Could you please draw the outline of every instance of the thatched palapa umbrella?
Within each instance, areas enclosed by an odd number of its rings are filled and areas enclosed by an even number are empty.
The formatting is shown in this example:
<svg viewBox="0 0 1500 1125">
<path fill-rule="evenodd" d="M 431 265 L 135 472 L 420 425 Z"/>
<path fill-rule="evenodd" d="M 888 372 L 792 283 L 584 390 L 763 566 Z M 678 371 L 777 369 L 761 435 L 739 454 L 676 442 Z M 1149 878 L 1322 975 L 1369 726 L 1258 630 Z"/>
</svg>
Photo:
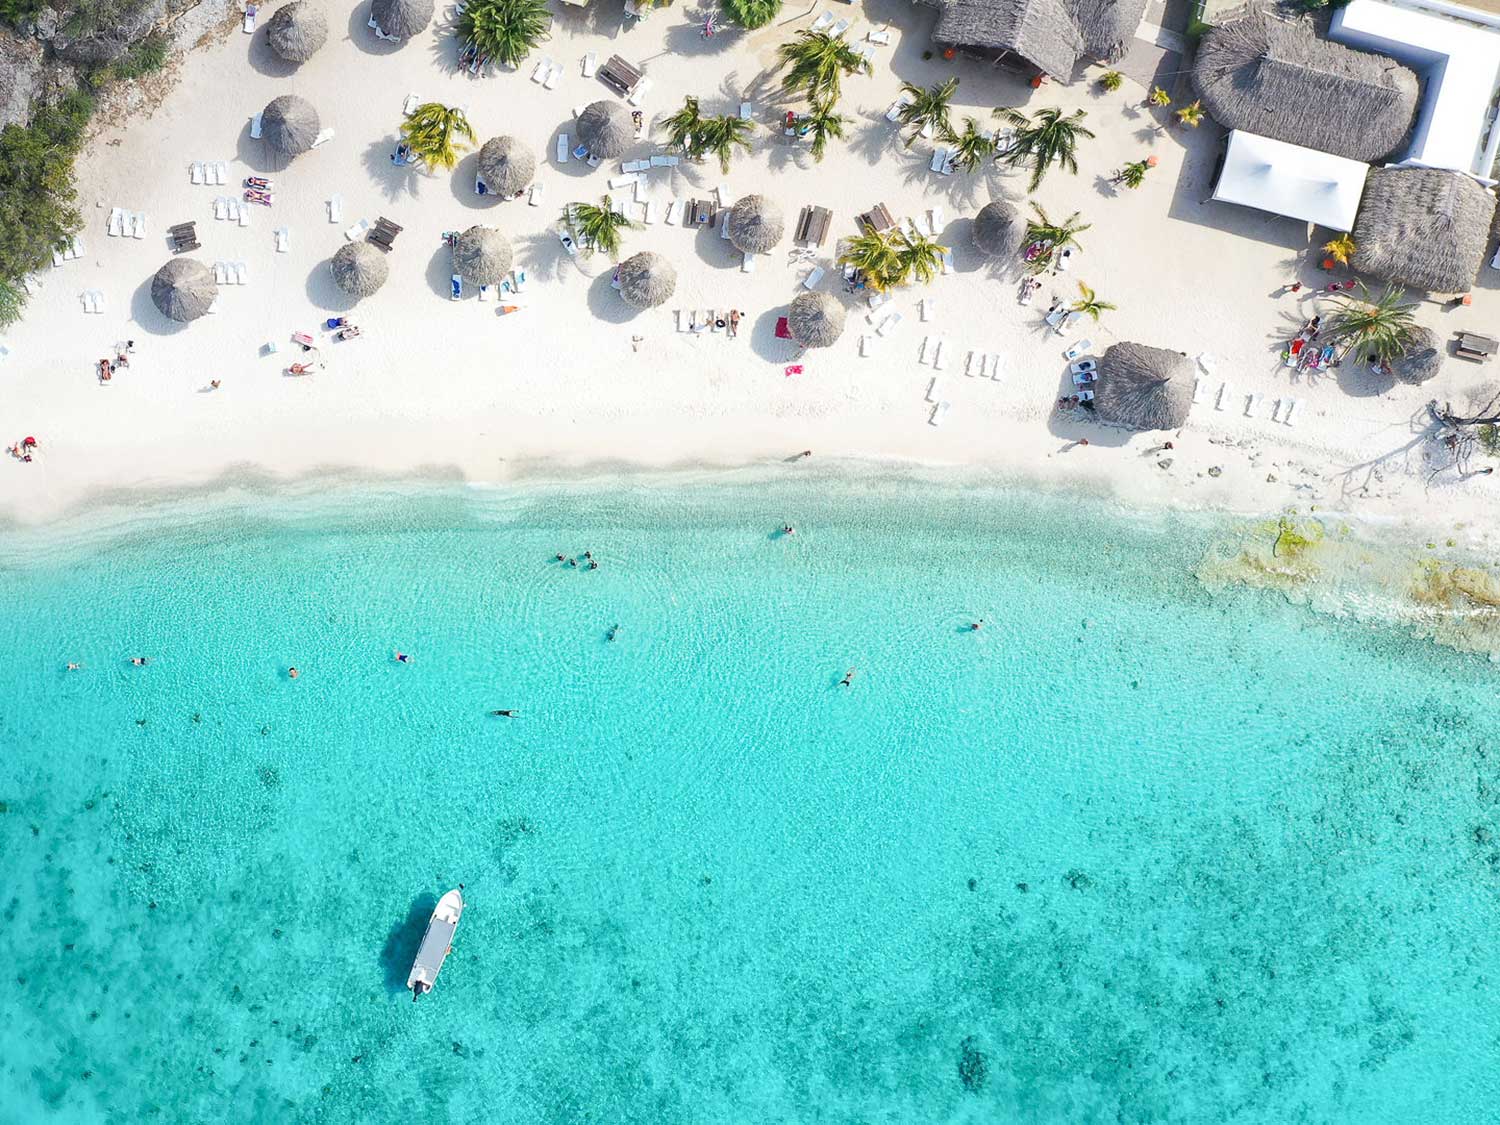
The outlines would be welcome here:
<svg viewBox="0 0 1500 1125">
<path fill-rule="evenodd" d="M 380 32 L 391 39 L 406 39 L 416 35 L 426 28 L 432 19 L 434 11 L 434 0 L 373 0 L 371 7 L 371 17 Z"/>
<path fill-rule="evenodd" d="M 1193 383 L 1193 363 L 1182 353 L 1131 343 L 1120 343 L 1110 347 L 1100 359 L 1094 390 L 1095 412 L 1101 420 L 1141 430 L 1167 430 L 1179 428 L 1185 423 L 1192 403 Z"/>
<path fill-rule="evenodd" d="M 273 52 L 286 61 L 298 63 L 307 61 L 327 41 L 328 27 L 325 17 L 307 0 L 293 0 L 278 9 L 269 20 L 267 26 L 267 41 Z"/>
<path fill-rule="evenodd" d="M 1442 367 L 1444 357 L 1439 338 L 1432 330 L 1425 327 L 1419 327 L 1415 330 L 1405 353 L 1390 364 L 1392 374 L 1402 383 L 1414 385 L 1424 383 L 1437 375 Z"/>
<path fill-rule="evenodd" d="M 1459 172 L 1417 167 L 1383 167 L 1370 170 L 1352 234 L 1356 247 L 1350 262 L 1355 269 L 1402 285 L 1434 293 L 1465 293 L 1472 287 L 1483 263 L 1496 210 L 1496 196 L 1469 176 Z"/>
<path fill-rule="evenodd" d="M 534 152 L 515 137 L 500 136 L 488 140 L 481 148 L 478 155 L 478 169 L 481 178 L 492 193 L 505 197 L 514 196 L 529 186 L 535 177 L 537 162 Z"/>
<path fill-rule="evenodd" d="M 453 269 L 469 284 L 482 286 L 498 284 L 511 268 L 513 260 L 512 246 L 504 234 L 497 229 L 476 224 L 466 230 L 459 238 L 452 251 Z"/>
<path fill-rule="evenodd" d="M 357 298 L 369 297 L 384 284 L 389 274 L 389 266 L 386 255 L 366 240 L 347 243 L 341 247 L 332 258 L 331 267 L 334 281 L 343 292 Z"/>
<path fill-rule="evenodd" d="M 629 111 L 619 102 L 601 100 L 588 105 L 578 117 L 576 127 L 579 140 L 592 155 L 606 159 L 621 156 L 634 139 L 635 130 Z"/>
<path fill-rule="evenodd" d="M 659 306 L 671 297 L 675 289 L 676 279 L 675 268 L 662 256 L 654 252 L 646 251 L 636 254 L 622 262 L 617 273 L 621 295 L 626 303 L 636 308 L 649 308 Z"/>
<path fill-rule="evenodd" d="M 822 292 L 806 292 L 801 294 L 792 302 L 788 316 L 788 327 L 793 339 L 805 347 L 829 347 L 838 340 L 844 328 L 846 313 L 843 305 L 830 295 Z"/>
<path fill-rule="evenodd" d="M 268 104 L 262 114 L 262 137 L 273 149 L 287 156 L 294 156 L 310 149 L 320 130 L 320 119 L 314 107 L 304 99 L 295 95 L 282 95 Z"/>
<path fill-rule="evenodd" d="M 196 259 L 179 257 L 166 262 L 153 277 L 151 288 L 152 299 L 159 311 L 172 320 L 185 323 L 195 320 L 207 312 L 217 298 L 218 289 L 213 276 L 208 267 Z"/>
<path fill-rule="evenodd" d="M 1015 207 L 1006 200 L 994 200 L 982 207 L 973 220 L 972 239 L 977 249 L 988 256 L 997 257 L 1011 255 L 1019 250 L 1023 228 Z"/>
<path fill-rule="evenodd" d="M 782 238 L 784 231 L 784 218 L 781 208 L 774 202 L 759 194 L 752 194 L 739 199 L 732 208 L 728 217 L 729 241 L 743 253 L 769 253 Z"/>
</svg>

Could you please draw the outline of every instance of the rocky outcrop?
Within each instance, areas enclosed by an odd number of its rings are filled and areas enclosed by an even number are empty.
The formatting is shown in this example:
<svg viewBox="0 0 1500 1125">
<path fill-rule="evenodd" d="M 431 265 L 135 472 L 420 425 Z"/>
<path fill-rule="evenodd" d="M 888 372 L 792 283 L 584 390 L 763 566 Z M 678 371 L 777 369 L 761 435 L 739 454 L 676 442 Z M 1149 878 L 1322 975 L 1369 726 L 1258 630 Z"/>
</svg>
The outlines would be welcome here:
<svg viewBox="0 0 1500 1125">
<path fill-rule="evenodd" d="M 131 45 L 145 37 L 167 15 L 167 0 L 107 0 L 95 8 L 84 26 L 70 33 L 77 21 L 66 14 L 50 42 L 52 50 L 58 57 L 70 62 L 96 65 L 112 62 L 124 55 Z"/>
<path fill-rule="evenodd" d="M 44 79 L 43 47 L 34 40 L 19 37 L 0 28 L 0 129 L 9 124 L 25 125 L 28 119 L 31 102 L 40 93 Z"/>
</svg>

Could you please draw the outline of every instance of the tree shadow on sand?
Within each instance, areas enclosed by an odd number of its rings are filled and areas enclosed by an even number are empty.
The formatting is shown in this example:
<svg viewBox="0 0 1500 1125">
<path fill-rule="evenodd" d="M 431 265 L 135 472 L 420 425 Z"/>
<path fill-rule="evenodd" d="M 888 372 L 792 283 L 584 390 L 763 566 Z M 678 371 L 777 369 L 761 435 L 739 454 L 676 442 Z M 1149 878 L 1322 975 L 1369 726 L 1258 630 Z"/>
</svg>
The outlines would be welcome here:
<svg viewBox="0 0 1500 1125">
<path fill-rule="evenodd" d="M 384 984 L 390 994 L 395 995 L 405 991 L 406 982 L 432 913 L 437 904 L 436 896 L 427 891 L 413 900 L 405 917 L 394 925 L 388 934 L 379 958 Z"/>
</svg>

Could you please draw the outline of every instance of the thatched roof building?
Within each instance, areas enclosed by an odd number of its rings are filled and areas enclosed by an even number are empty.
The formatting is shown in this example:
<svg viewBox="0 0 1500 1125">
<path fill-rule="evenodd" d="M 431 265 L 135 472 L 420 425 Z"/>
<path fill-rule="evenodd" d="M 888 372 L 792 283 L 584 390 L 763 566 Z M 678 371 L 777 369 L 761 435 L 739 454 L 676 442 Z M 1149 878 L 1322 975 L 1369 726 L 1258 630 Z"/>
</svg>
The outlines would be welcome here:
<svg viewBox="0 0 1500 1125">
<path fill-rule="evenodd" d="M 779 243 L 784 233 L 784 215 L 778 204 L 759 194 L 752 194 L 739 199 L 732 208 L 727 220 L 729 227 L 729 241 L 743 253 L 767 253 Z"/>
<path fill-rule="evenodd" d="M 645 250 L 623 261 L 618 270 L 619 291 L 626 303 L 636 308 L 649 308 L 659 306 L 671 297 L 675 290 L 676 271 L 669 261 L 659 254 Z"/>
<path fill-rule="evenodd" d="M 490 191 L 501 196 L 513 196 L 530 186 L 535 177 L 537 164 L 535 153 L 517 138 L 510 136 L 498 136 L 485 142 L 478 153 L 478 166 L 479 174 Z"/>
<path fill-rule="evenodd" d="M 476 224 L 464 231 L 452 249 L 452 268 L 469 284 L 482 286 L 498 284 L 510 271 L 513 263 L 513 252 L 511 244 L 504 234 L 497 229 Z"/>
<path fill-rule="evenodd" d="M 344 293 L 359 298 L 371 296 L 388 280 L 389 265 L 385 254 L 368 241 L 348 242 L 336 252 L 331 261 L 331 269 L 335 283 Z"/>
<path fill-rule="evenodd" d="M 1371 169 L 1352 234 L 1356 247 L 1351 263 L 1355 269 L 1403 285 L 1433 293 L 1461 293 L 1470 290 L 1482 265 L 1496 208 L 1496 196 L 1468 176 L 1458 172 L 1411 167 Z"/>
<path fill-rule="evenodd" d="M 933 36 L 934 41 L 1017 61 L 1066 83 L 1081 60 L 1118 61 L 1125 53 L 1146 9 L 1146 0 L 924 0 L 941 10 Z"/>
<path fill-rule="evenodd" d="M 433 0 L 372 0 L 371 17 L 384 35 L 396 39 L 411 38 L 426 28 L 432 20 L 435 5 Z"/>
<path fill-rule="evenodd" d="M 792 303 L 788 315 L 788 328 L 794 340 L 805 347 L 829 347 L 838 340 L 844 328 L 846 315 L 845 307 L 830 294 L 812 291 L 799 294 Z"/>
<path fill-rule="evenodd" d="M 1206 111 L 1221 125 L 1359 161 L 1376 162 L 1394 153 L 1409 137 L 1416 115 L 1419 92 L 1418 75 L 1393 59 L 1317 38 L 1309 20 L 1286 21 L 1254 8 L 1240 18 L 1209 30 L 1200 41 L 1192 68 L 1193 81 Z"/>
<path fill-rule="evenodd" d="M 1014 206 L 1006 200 L 994 200 L 982 207 L 973 220 L 972 239 L 977 249 L 988 256 L 997 257 L 1013 254 L 1018 251 L 1024 230 L 1024 226 Z"/>
<path fill-rule="evenodd" d="M 634 140 L 634 126 L 628 108 L 620 102 L 601 100 L 588 105 L 577 118 L 576 130 L 579 141 L 592 155 L 607 159 L 620 157 Z"/>
<path fill-rule="evenodd" d="M 304 99 L 295 95 L 282 95 L 268 104 L 262 114 L 262 137 L 269 146 L 283 155 L 294 156 L 310 149 L 321 128 L 319 116 L 313 106 Z"/>
<path fill-rule="evenodd" d="M 307 61 L 327 40 L 328 26 L 323 14 L 308 0 L 293 0 L 276 10 L 267 23 L 267 41 L 273 52 L 286 61 L 298 63 Z"/>
<path fill-rule="evenodd" d="M 1186 421 L 1192 400 L 1194 378 L 1192 362 L 1182 353 L 1131 343 L 1121 343 L 1111 346 L 1100 358 L 1094 398 L 1095 413 L 1101 420 L 1141 430 L 1169 430 L 1181 427 Z"/>
<path fill-rule="evenodd" d="M 1442 367 L 1444 356 L 1440 339 L 1430 328 L 1418 327 L 1414 332 L 1410 343 L 1404 355 L 1390 364 L 1391 372 L 1400 382 L 1413 385 L 1424 383 L 1437 375 Z"/>
<path fill-rule="evenodd" d="M 151 295 L 153 302 L 161 313 L 174 321 L 190 322 L 205 314 L 217 298 L 218 290 L 213 276 L 208 267 L 195 259 L 178 257 L 167 262 L 154 275 L 151 286 Z"/>
</svg>

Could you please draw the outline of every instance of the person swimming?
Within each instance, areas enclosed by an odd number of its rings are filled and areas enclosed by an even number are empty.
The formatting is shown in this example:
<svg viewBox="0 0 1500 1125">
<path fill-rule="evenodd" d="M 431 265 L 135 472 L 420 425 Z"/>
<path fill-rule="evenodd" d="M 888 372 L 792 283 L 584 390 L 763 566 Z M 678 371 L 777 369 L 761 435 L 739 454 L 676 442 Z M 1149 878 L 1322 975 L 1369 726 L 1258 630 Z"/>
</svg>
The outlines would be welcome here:
<svg viewBox="0 0 1500 1125">
<path fill-rule="evenodd" d="M 617 622 L 609 628 L 606 635 L 608 641 L 612 642 L 616 639 L 620 626 Z"/>
<path fill-rule="evenodd" d="M 394 652 L 394 658 L 397 662 L 404 663 L 411 663 L 411 656 L 398 650 Z"/>
<path fill-rule="evenodd" d="M 555 561 L 562 562 L 566 561 L 566 556 L 560 552 L 555 555 Z"/>
<path fill-rule="evenodd" d="M 76 662 L 68 662 L 66 666 L 66 670 L 71 671 L 81 670 L 83 664 Z"/>
<path fill-rule="evenodd" d="M 593 560 L 591 559 L 587 568 L 589 570 L 597 570 L 599 567 L 597 560 Z"/>
<path fill-rule="evenodd" d="M 795 529 L 793 525 L 788 524 L 783 526 L 782 533 L 783 535 L 790 536 L 795 534 Z"/>
<path fill-rule="evenodd" d="M 288 679 L 297 679 L 300 673 L 298 669 L 294 666 L 288 668 Z"/>
<path fill-rule="evenodd" d="M 130 662 L 136 666 L 146 666 L 148 662 L 148 658 L 143 656 L 130 657 Z"/>
<path fill-rule="evenodd" d="M 977 631 L 981 629 L 984 623 L 983 619 L 979 619 L 979 620 L 970 624 L 970 631 Z"/>
<path fill-rule="evenodd" d="M 512 709 L 493 710 L 490 714 L 496 717 L 508 717 L 506 718 L 518 717 L 517 712 Z"/>
<path fill-rule="evenodd" d="M 848 687 L 852 686 L 852 680 L 858 670 L 852 667 L 846 671 L 844 679 L 840 681 L 840 686 Z"/>
</svg>

